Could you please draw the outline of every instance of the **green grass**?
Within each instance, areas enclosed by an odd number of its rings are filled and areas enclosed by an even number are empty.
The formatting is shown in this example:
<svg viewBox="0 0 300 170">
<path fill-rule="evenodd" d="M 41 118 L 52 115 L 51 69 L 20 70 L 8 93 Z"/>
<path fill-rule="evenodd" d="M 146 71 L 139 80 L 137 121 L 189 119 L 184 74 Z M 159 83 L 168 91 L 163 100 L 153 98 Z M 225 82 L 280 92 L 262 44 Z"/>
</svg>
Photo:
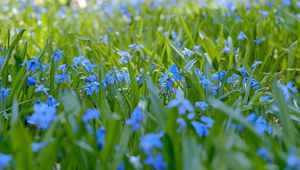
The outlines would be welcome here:
<svg viewBox="0 0 300 170">
<path fill-rule="evenodd" d="M 150 133 L 164 132 L 161 139 L 163 147 L 153 149 L 151 154 L 155 156 L 161 153 L 167 169 L 221 169 L 298 169 L 300 160 L 299 140 L 300 124 L 300 94 L 289 88 L 287 92 L 282 89 L 289 81 L 293 81 L 295 89 L 299 88 L 300 20 L 296 16 L 300 11 L 296 6 L 296 0 L 291 7 L 283 6 L 280 1 L 273 2 L 270 8 L 262 2 L 258 3 L 252 1 L 247 4 L 238 3 L 232 13 L 213 2 L 208 3 L 205 8 L 197 1 L 179 1 L 175 4 L 167 3 L 153 10 L 150 1 L 137 7 L 128 5 L 128 12 L 132 17 L 131 21 L 118 9 L 114 9 L 113 14 L 108 15 L 100 5 L 90 5 L 85 8 L 74 8 L 50 1 L 42 5 L 48 9 L 45 13 L 35 12 L 33 7 L 29 4 L 23 9 L 19 9 L 19 2 L 9 1 L 7 11 L 0 10 L 0 45 L 4 48 L 0 52 L 3 62 L 0 66 L 0 87 L 11 89 L 7 97 L 0 96 L 0 153 L 11 154 L 12 158 L 7 169 L 53 169 L 58 166 L 62 169 L 119 169 L 121 163 L 127 169 L 154 169 L 143 162 L 148 156 L 140 147 L 142 137 Z M 28 76 L 34 76 L 39 84 L 49 88 L 48 93 L 58 101 L 55 114 L 56 118 L 46 130 L 28 122 L 28 117 L 34 113 L 33 105 L 38 101 L 46 102 L 48 97 L 44 92 L 35 93 L 36 86 L 27 86 Z M 173 81 L 172 90 L 180 89 L 184 97 L 192 104 L 194 111 L 182 115 L 177 107 L 168 107 L 169 102 L 176 99 L 174 91 L 163 91 L 160 72 L 173 76 L 168 70 L 174 63 L 177 67 L 183 80 Z M 215 121 L 207 136 L 199 137 L 192 121 L 200 121 L 204 115 L 211 118 Z M 143 116 L 141 127 L 136 131 L 132 131 L 132 127 L 125 124 L 132 114 L 135 108 L 141 108 Z M 73 58 L 82 55 L 95 65 L 94 71 L 88 72 L 82 67 L 73 67 Z M 260 115 L 272 128 L 272 132 L 259 133 L 263 127 L 258 127 L 259 122 L 251 123 L 245 117 L 255 112 L 257 119 Z M 90 75 L 96 75 L 96 81 L 100 84 L 97 92 L 88 96 L 85 90 L 86 84 L 85 79 Z M 126 73 L 128 81 L 117 81 L 111 85 L 106 81 L 107 88 L 101 83 L 107 79 L 107 73 L 117 74 L 114 70 Z M 49 68 L 45 71 L 30 72 L 26 68 L 26 62 L 35 58 Z M 87 109 L 96 108 L 102 116 L 89 122 L 90 131 L 82 120 Z M 55 77 L 63 72 L 58 67 L 65 63 L 71 79 L 59 84 Z M 95 131 L 102 126 L 106 129 L 103 148 L 99 150 Z M 217 86 L 216 94 L 212 94 L 213 86 L 203 87 L 203 79 L 198 78 L 196 69 L 200 70 L 206 78 Z M 255 79 L 260 85 L 257 89 L 251 88 L 251 81 L 246 81 L 239 69 L 244 66 L 250 74 L 246 77 Z M 128 51 L 133 57 L 126 63 L 120 63 L 119 51 Z M 227 75 L 218 82 L 212 79 L 211 74 L 225 70 Z M 37 152 L 32 152 L 32 142 L 48 142 Z M 54 61 L 52 56 L 57 49 L 64 51 L 61 61 Z M 208 105 L 206 112 L 195 106 L 197 101 L 205 101 Z M 233 73 L 239 77 L 237 83 L 231 84 L 226 81 Z M 131 50 L 128 46 L 134 43 L 143 45 L 142 50 Z M 264 159 L 257 151 L 264 147 L 268 152 L 268 158 Z M 178 118 L 185 120 L 186 127 L 179 131 Z M 247 40 L 238 40 L 239 32 L 245 32 Z M 190 57 L 184 52 L 185 47 L 196 53 Z M 232 50 L 227 54 L 221 52 L 226 45 Z M 255 61 L 263 61 L 256 68 L 250 67 Z M 255 44 L 254 40 L 265 37 L 261 44 Z M 270 96 L 270 100 L 261 101 L 261 96 Z M 294 166 L 290 161 L 292 157 L 298 161 Z M 63 16 L 58 16 L 58 11 L 66 10 Z M 264 18 L 261 11 L 269 11 L 268 15 Z M 201 46 L 201 50 L 192 50 L 195 45 Z M 135 79 L 142 76 L 142 85 Z M 136 157 L 140 157 L 138 162 L 131 161 Z M 177 34 L 176 38 L 171 36 L 173 31 Z M 105 35 L 110 38 L 106 43 Z M 239 15 L 240 21 L 234 21 Z M 286 100 L 287 93 L 291 96 Z"/>
</svg>

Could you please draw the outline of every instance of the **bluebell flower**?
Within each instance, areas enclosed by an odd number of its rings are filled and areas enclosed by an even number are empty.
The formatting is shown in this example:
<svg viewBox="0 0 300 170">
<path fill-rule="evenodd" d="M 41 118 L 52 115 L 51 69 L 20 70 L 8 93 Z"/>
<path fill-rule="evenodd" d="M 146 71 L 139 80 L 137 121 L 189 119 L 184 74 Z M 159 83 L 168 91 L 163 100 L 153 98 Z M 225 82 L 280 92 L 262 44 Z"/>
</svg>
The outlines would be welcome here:
<svg viewBox="0 0 300 170">
<path fill-rule="evenodd" d="M 215 82 L 219 82 L 219 81 L 224 79 L 226 75 L 226 71 L 222 70 L 224 71 L 214 73 L 213 75 L 212 73 L 211 79 L 217 81 Z"/>
<path fill-rule="evenodd" d="M 245 36 L 244 32 L 240 32 L 238 36 L 238 40 L 243 40 L 247 39 L 246 34 Z"/>
<path fill-rule="evenodd" d="M 126 73 L 121 72 L 117 70 L 115 70 L 115 74 L 117 78 L 119 83 L 123 82 L 123 81 L 127 83 L 128 85 L 130 82 L 130 74 L 125 72 Z"/>
<path fill-rule="evenodd" d="M 135 44 L 130 44 L 128 47 L 131 49 L 135 51 L 140 50 L 143 48 L 143 45 L 138 45 L 134 43 Z"/>
<path fill-rule="evenodd" d="M 82 63 L 85 58 L 85 57 L 81 55 L 77 57 L 74 57 L 73 60 L 73 66 L 76 67 L 82 65 Z"/>
<path fill-rule="evenodd" d="M 295 153 L 293 146 L 292 149 L 291 148 L 286 158 L 287 167 L 285 168 L 289 170 L 290 169 L 300 169 L 300 158 L 298 157 L 297 156 Z"/>
<path fill-rule="evenodd" d="M 180 76 L 180 72 L 179 72 L 177 67 L 174 63 L 169 69 L 168 71 L 171 73 L 172 73 L 172 75 L 175 81 L 180 81 L 182 78 L 182 76 Z"/>
<path fill-rule="evenodd" d="M 286 85 L 285 85 L 281 83 L 279 84 L 281 85 L 279 85 L 282 92 L 285 97 L 285 99 L 287 102 L 290 98 L 290 95 L 293 94 L 294 94 L 298 91 L 297 90 L 294 86 L 293 88 L 293 82 L 291 81 Z"/>
<path fill-rule="evenodd" d="M 161 148 L 163 147 L 163 143 L 161 141 L 162 136 L 163 138 L 164 132 L 160 132 L 158 133 L 149 133 L 144 136 L 140 138 L 140 147 L 143 152 L 148 155 L 151 154 L 152 149 L 155 148 Z"/>
<path fill-rule="evenodd" d="M 55 98 L 51 95 L 49 95 L 47 101 L 48 106 L 52 107 L 56 107 L 57 106 L 57 102 Z"/>
<path fill-rule="evenodd" d="M 82 120 L 84 123 L 88 123 L 86 122 L 91 121 L 95 119 L 100 119 L 100 114 L 99 110 L 95 109 L 90 109 L 86 110 L 86 111 L 84 115 L 83 115 Z"/>
<path fill-rule="evenodd" d="M 297 2 L 296 5 L 297 8 L 300 9 L 300 2 Z"/>
<path fill-rule="evenodd" d="M 59 70 L 60 70 L 64 73 L 65 73 L 67 69 L 67 65 L 65 64 L 63 64 L 59 66 Z"/>
<path fill-rule="evenodd" d="M 125 164 L 123 163 L 119 163 L 118 166 L 117 170 L 125 170 Z"/>
<path fill-rule="evenodd" d="M 263 63 L 261 62 L 263 61 L 259 61 L 255 60 L 251 67 L 254 68 Z"/>
<path fill-rule="evenodd" d="M 262 159 L 264 159 L 266 161 L 272 160 L 270 159 L 270 155 L 267 149 L 263 148 L 259 148 L 256 152 L 256 154 L 262 157 Z"/>
<path fill-rule="evenodd" d="M 221 53 L 225 54 L 229 54 L 227 53 L 231 52 L 231 48 L 227 46 L 224 46 L 224 47 L 221 52 Z"/>
<path fill-rule="evenodd" d="M 209 105 L 207 103 L 203 101 L 197 101 L 195 104 L 196 108 L 197 108 L 205 112 L 206 112 L 207 109 Z"/>
<path fill-rule="evenodd" d="M 181 118 L 177 118 L 176 123 L 177 123 L 179 127 L 178 126 L 177 131 L 180 131 L 184 129 L 187 125 L 184 119 L 180 117 Z"/>
<path fill-rule="evenodd" d="M 66 73 L 67 74 L 63 73 L 55 75 L 55 79 L 57 83 L 67 82 L 70 81 L 70 72 Z"/>
<path fill-rule="evenodd" d="M 238 75 L 234 73 L 235 74 L 231 74 L 233 75 L 231 76 L 227 79 L 227 83 L 233 83 L 238 81 L 239 77 Z"/>
<path fill-rule="evenodd" d="M 196 51 L 201 51 L 201 46 L 193 46 L 193 50 Z"/>
<path fill-rule="evenodd" d="M 26 63 L 26 70 L 29 71 L 35 72 L 37 69 L 41 68 L 41 65 L 40 64 L 37 60 L 33 59 L 35 60 L 25 61 Z"/>
<path fill-rule="evenodd" d="M 36 85 L 36 89 L 34 91 L 35 93 L 40 92 L 45 92 L 43 93 L 48 94 L 49 88 L 44 87 L 44 85 Z"/>
<path fill-rule="evenodd" d="M 159 82 L 163 91 L 163 93 L 168 93 L 166 94 L 173 92 L 173 87 L 174 81 L 168 74 L 161 72 L 160 73 L 163 77 L 158 79 Z"/>
<path fill-rule="evenodd" d="M 86 71 L 90 72 L 94 71 L 95 67 L 95 64 L 92 64 L 89 60 L 85 58 L 83 61 L 83 65 Z"/>
<path fill-rule="evenodd" d="M 250 84 L 250 88 L 253 89 L 258 89 L 260 85 L 255 79 L 246 77 L 245 79 L 244 77 L 243 83 L 245 87 L 249 81 Z"/>
<path fill-rule="evenodd" d="M 245 67 L 242 67 L 237 70 L 242 74 L 243 77 L 249 76 L 249 73 Z"/>
<path fill-rule="evenodd" d="M 57 49 L 52 56 L 52 57 L 55 62 L 60 60 L 61 59 L 63 55 L 63 51 Z"/>
<path fill-rule="evenodd" d="M 130 119 L 126 120 L 125 124 L 127 125 L 131 125 L 132 129 L 132 131 L 136 131 L 140 129 L 143 119 L 143 112 L 141 108 L 140 107 L 136 107 L 132 113 L 131 112 L 131 116 Z"/>
<path fill-rule="evenodd" d="M 97 143 L 99 151 L 100 150 L 102 150 L 105 144 L 106 129 L 104 127 L 100 127 L 96 132 Z"/>
<path fill-rule="evenodd" d="M 259 100 L 261 102 L 266 102 L 271 100 L 271 97 L 267 95 L 268 96 L 261 96 Z"/>
<path fill-rule="evenodd" d="M 272 128 L 265 119 L 261 116 L 255 121 L 255 128 L 257 132 L 257 133 L 261 135 L 265 133 L 265 132 L 271 134 L 273 130 L 272 129 Z"/>
<path fill-rule="evenodd" d="M 290 0 L 282 0 L 282 4 L 288 7 L 290 7 L 292 5 L 292 1 Z"/>
<path fill-rule="evenodd" d="M 106 72 L 106 82 L 111 85 L 114 84 L 115 84 L 116 80 L 114 75 L 112 73 L 108 72 L 107 74 Z"/>
<path fill-rule="evenodd" d="M 262 16 L 264 19 L 268 17 L 267 16 L 269 15 L 269 12 L 264 10 L 260 10 L 260 12 Z"/>
<path fill-rule="evenodd" d="M 200 81 L 200 79 L 201 79 L 203 74 L 202 73 L 197 67 L 195 70 L 196 75 Z"/>
<path fill-rule="evenodd" d="M 31 144 L 32 150 L 34 153 L 38 153 L 40 149 L 41 149 L 48 145 L 48 142 L 35 142 Z"/>
<path fill-rule="evenodd" d="M 255 123 L 256 119 L 256 114 L 254 113 L 249 114 L 246 118 L 247 123 L 248 122 Z"/>
<path fill-rule="evenodd" d="M 258 38 L 254 40 L 254 43 L 257 45 L 261 44 L 265 39 L 265 37 L 261 37 L 263 38 Z"/>
<path fill-rule="evenodd" d="M 30 124 L 34 124 L 36 125 L 43 130 L 46 130 L 51 124 L 54 120 L 56 116 L 55 115 L 56 110 L 55 107 L 48 106 L 47 104 L 43 103 L 36 103 L 33 107 L 34 111 L 32 115 L 27 118 L 27 122 Z"/>
<path fill-rule="evenodd" d="M 2 66 L 4 61 L 2 57 L 0 55 L 0 69 Z"/>
<path fill-rule="evenodd" d="M 30 86 L 35 86 L 37 83 L 37 79 L 35 79 L 35 78 L 31 76 L 27 78 L 27 85 Z"/>
<path fill-rule="evenodd" d="M 103 39 L 102 39 L 104 43 L 108 44 L 108 42 L 110 38 L 106 33 L 104 36 L 103 34 Z"/>
<path fill-rule="evenodd" d="M 146 160 L 144 160 L 144 163 L 148 165 L 151 165 L 154 170 L 162 170 L 166 169 L 166 165 L 164 161 L 163 160 L 163 156 L 161 153 L 159 154 L 155 157 L 154 157 L 150 155 L 149 154 Z"/>
<path fill-rule="evenodd" d="M 139 86 L 141 86 L 143 82 L 143 80 L 142 76 L 138 76 L 136 79 L 136 81 L 137 81 Z"/>
<path fill-rule="evenodd" d="M 1 98 L 4 99 L 8 96 L 9 96 L 9 91 L 10 93 L 11 88 L 7 88 L 1 87 L 0 90 L 1 94 L 0 92 L 1 96 Z"/>
<path fill-rule="evenodd" d="M 187 48 L 184 48 L 182 51 L 183 54 L 189 57 L 190 57 L 196 53 L 192 51 Z"/>
<path fill-rule="evenodd" d="M 8 154 L 0 153 L 0 170 L 2 170 L 6 168 L 6 166 L 7 168 L 10 162 L 13 158 L 12 155 Z"/>
<path fill-rule="evenodd" d="M 129 61 L 132 57 L 130 53 L 125 51 L 118 51 L 117 54 L 121 56 L 121 59 L 119 61 L 120 63 L 124 63 L 127 64 L 128 63 L 128 59 Z"/>
<path fill-rule="evenodd" d="M 168 107 L 176 107 L 174 106 L 178 107 L 178 111 L 181 115 L 188 111 L 193 113 L 194 109 L 190 102 L 188 101 L 190 100 L 185 99 L 182 94 L 180 90 L 178 89 L 176 89 L 175 92 L 175 99 L 174 99 L 168 103 Z"/>
<path fill-rule="evenodd" d="M 214 122 L 214 120 L 209 117 L 205 116 L 202 116 L 201 119 L 201 123 L 197 121 L 193 121 L 191 122 L 193 126 L 196 131 L 197 135 L 201 138 L 203 137 L 207 137 L 209 135 L 209 131 L 212 126 L 213 126 Z"/>
</svg>

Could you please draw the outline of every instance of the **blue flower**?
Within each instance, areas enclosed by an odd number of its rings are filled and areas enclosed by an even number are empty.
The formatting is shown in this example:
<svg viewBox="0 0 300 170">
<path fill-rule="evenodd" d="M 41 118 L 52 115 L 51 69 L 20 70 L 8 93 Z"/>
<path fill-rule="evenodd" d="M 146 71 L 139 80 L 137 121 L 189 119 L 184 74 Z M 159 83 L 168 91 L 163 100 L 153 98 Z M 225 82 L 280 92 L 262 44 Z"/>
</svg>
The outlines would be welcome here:
<svg viewBox="0 0 300 170">
<path fill-rule="evenodd" d="M 259 148 L 256 152 L 256 154 L 262 157 L 262 159 L 266 160 L 267 161 L 271 160 L 270 157 L 268 150 L 264 148 Z"/>
<path fill-rule="evenodd" d="M 245 36 L 244 32 L 240 32 L 238 36 L 238 40 L 243 40 L 247 39 L 246 34 Z"/>
<path fill-rule="evenodd" d="M 255 121 L 255 128 L 258 134 L 262 135 L 263 134 L 266 132 L 270 134 L 271 134 L 273 130 L 272 129 L 272 128 L 265 119 L 261 116 Z"/>
<path fill-rule="evenodd" d="M 57 83 L 61 83 L 65 81 L 66 82 L 68 82 L 70 79 L 70 72 L 69 72 L 65 74 L 64 73 L 56 75 L 55 74 L 55 78 Z"/>
<path fill-rule="evenodd" d="M 193 46 L 193 50 L 196 51 L 201 51 L 201 46 Z"/>
<path fill-rule="evenodd" d="M 41 68 L 41 67 L 40 63 L 36 60 L 31 60 L 29 61 L 25 61 L 26 63 L 26 70 L 29 71 L 35 72 L 37 69 Z"/>
<path fill-rule="evenodd" d="M 241 73 L 243 77 L 248 76 L 249 76 L 249 73 L 245 67 L 242 67 L 237 70 Z"/>
<path fill-rule="evenodd" d="M 2 66 L 4 61 L 2 57 L 0 55 L 0 69 Z"/>
<path fill-rule="evenodd" d="M 9 91 L 10 93 L 11 88 L 4 88 L 2 87 L 0 88 L 1 98 L 4 99 L 8 96 L 9 96 Z"/>
<path fill-rule="evenodd" d="M 9 164 L 9 163 L 12 159 L 13 158 L 12 155 L 1 153 L 0 154 L 0 170 L 2 170 L 6 168 Z"/>
<path fill-rule="evenodd" d="M 286 161 L 288 168 L 285 169 L 300 169 L 300 160 L 295 153 L 295 151 L 293 147 L 292 146 L 292 150 L 291 148 L 286 158 Z"/>
<path fill-rule="evenodd" d="M 161 72 L 160 73 L 163 77 L 157 80 L 160 82 L 161 87 L 163 91 L 163 93 L 168 93 L 173 92 L 173 87 L 174 81 L 168 74 Z"/>
<path fill-rule="evenodd" d="M 163 155 L 161 154 L 159 154 L 155 157 L 154 157 L 150 155 L 149 154 L 146 160 L 144 160 L 144 162 L 145 164 L 150 165 L 154 168 L 152 169 L 158 170 L 162 170 L 166 169 L 166 165 L 164 161 L 163 160 Z"/>
<path fill-rule="evenodd" d="M 205 112 L 208 106 L 209 105 L 205 102 L 203 101 L 199 101 L 195 103 L 196 108 L 197 108 Z"/>
<path fill-rule="evenodd" d="M 263 61 L 259 61 L 255 60 L 251 67 L 254 68 L 263 63 L 261 62 Z"/>
<path fill-rule="evenodd" d="M 85 59 L 85 57 L 83 56 L 77 56 L 79 57 L 74 57 L 73 60 L 73 66 L 76 67 L 82 65 L 82 63 Z"/>
<path fill-rule="evenodd" d="M 52 57 L 54 61 L 59 61 L 62 57 L 63 53 L 64 52 L 60 50 L 56 50 L 52 56 Z"/>
<path fill-rule="evenodd" d="M 171 72 L 175 81 L 180 81 L 182 79 L 182 75 L 181 77 L 180 74 L 176 65 L 174 64 L 169 68 L 168 72 L 169 70 L 170 74 Z"/>
<path fill-rule="evenodd" d="M 48 145 L 48 142 L 34 142 L 34 144 L 33 142 L 31 146 L 34 153 L 40 152 L 38 151 Z"/>
<path fill-rule="evenodd" d="M 271 100 L 271 97 L 269 96 L 261 96 L 260 98 L 260 102 L 266 102 Z"/>
<path fill-rule="evenodd" d="M 255 79 L 246 77 L 243 81 L 244 86 L 247 86 L 245 85 L 249 82 L 250 83 L 250 87 L 253 89 L 258 89 L 260 85 Z"/>
<path fill-rule="evenodd" d="M 282 4 L 288 7 L 290 7 L 292 5 L 292 1 L 290 0 L 282 0 Z"/>
<path fill-rule="evenodd" d="M 256 114 L 254 113 L 249 114 L 246 118 L 247 123 L 248 122 L 255 123 L 256 119 Z"/>
<path fill-rule="evenodd" d="M 294 86 L 293 88 L 293 82 L 291 81 L 286 85 L 285 85 L 281 83 L 280 82 L 280 86 L 279 84 L 281 90 L 285 97 L 285 99 L 287 102 L 290 98 L 290 95 L 293 94 L 294 94 L 298 91 L 297 90 Z"/>
<path fill-rule="evenodd" d="M 106 82 L 111 85 L 115 84 L 116 80 L 114 75 L 113 74 L 109 72 L 109 73 L 106 74 Z"/>
<path fill-rule="evenodd" d="M 56 102 L 55 97 L 54 99 L 52 95 L 49 95 L 47 101 L 48 106 L 52 107 L 56 107 L 57 105 L 57 100 Z"/>
<path fill-rule="evenodd" d="M 121 59 L 119 61 L 120 63 L 124 63 L 127 64 L 128 63 L 128 59 L 129 61 L 132 57 L 130 53 L 125 51 L 118 51 L 117 54 L 121 56 Z"/>
<path fill-rule="evenodd" d="M 195 72 L 199 80 L 201 80 L 203 74 L 202 73 L 197 67 L 195 70 Z"/>
<path fill-rule="evenodd" d="M 297 8 L 300 9 L 300 2 L 297 2 L 296 5 Z"/>
<path fill-rule="evenodd" d="M 135 44 L 130 44 L 128 47 L 133 50 L 136 51 L 143 48 L 143 45 L 138 45 L 134 43 Z"/>
<path fill-rule="evenodd" d="M 34 124 L 36 125 L 43 130 L 46 130 L 54 120 L 56 116 L 55 115 L 56 110 L 55 107 L 48 106 L 47 104 L 43 103 L 37 103 L 33 106 L 34 112 L 34 113 L 26 119 L 29 124 Z"/>
<path fill-rule="evenodd" d="M 189 57 L 190 57 L 195 54 L 195 53 L 187 48 L 184 48 L 182 51 L 183 54 Z"/>
<path fill-rule="evenodd" d="M 136 81 L 137 81 L 139 86 L 141 86 L 143 82 L 143 80 L 142 76 L 138 76 L 136 79 Z"/>
<path fill-rule="evenodd" d="M 31 76 L 27 78 L 27 85 L 30 86 L 35 86 L 37 83 L 37 79 L 35 79 L 35 78 Z"/>
<path fill-rule="evenodd" d="M 143 121 L 143 113 L 141 108 L 137 107 L 136 107 L 132 113 L 130 119 L 126 120 L 125 124 L 127 125 L 131 125 L 132 127 L 132 131 L 138 131 L 136 130 L 140 129 L 142 121 Z"/>
<path fill-rule="evenodd" d="M 102 150 L 105 144 L 106 129 L 104 127 L 100 127 L 96 132 L 97 143 L 99 151 L 100 150 Z"/>
<path fill-rule="evenodd" d="M 224 71 L 220 71 L 222 72 L 217 72 L 212 75 L 211 78 L 211 79 L 217 81 L 215 82 L 219 82 L 219 81 L 224 79 L 226 75 L 226 72 Z"/>
<path fill-rule="evenodd" d="M 189 100 L 185 99 L 182 94 L 180 90 L 178 89 L 176 89 L 175 92 L 175 99 L 171 101 L 168 103 L 168 107 L 173 107 L 177 106 L 178 108 L 178 110 L 179 114 L 183 114 L 187 111 L 191 112 L 195 110 L 194 109 L 192 105 L 190 104 Z"/>
<path fill-rule="evenodd" d="M 260 38 L 256 39 L 255 38 L 254 42 L 257 46 L 258 45 L 262 43 L 265 39 L 265 37 Z"/>
<path fill-rule="evenodd" d="M 178 131 L 180 131 L 186 127 L 187 125 L 184 119 L 182 118 L 177 118 L 176 122 L 179 126 L 177 130 Z"/>
<path fill-rule="evenodd" d="M 227 53 L 231 52 L 231 48 L 227 46 L 224 46 L 224 47 L 221 52 L 221 53 L 225 54 L 229 54 Z"/>
<path fill-rule="evenodd" d="M 238 75 L 234 73 L 235 74 L 231 74 L 233 75 L 227 79 L 227 83 L 233 83 L 238 81 L 239 77 Z"/>
<path fill-rule="evenodd" d="M 36 93 L 39 92 L 45 92 L 43 93 L 48 94 L 49 88 L 45 88 L 44 85 L 36 85 L 36 88 L 34 92 Z"/>
<path fill-rule="evenodd" d="M 151 133 L 147 134 L 144 136 L 140 138 L 140 147 L 143 152 L 149 155 L 151 152 L 153 147 L 154 148 L 162 148 L 163 146 L 163 144 L 160 139 L 161 139 L 161 138 L 164 134 L 164 132 L 160 132 L 158 133 Z"/>
<path fill-rule="evenodd" d="M 100 112 L 96 109 L 89 109 L 87 110 L 86 111 L 84 115 L 83 115 L 82 120 L 84 123 L 88 123 L 86 122 L 91 121 L 95 119 L 100 119 Z"/>
<path fill-rule="evenodd" d="M 197 135 L 201 138 L 203 137 L 207 137 L 209 135 L 209 131 L 212 126 L 213 126 L 214 122 L 214 120 L 209 117 L 205 116 L 202 116 L 200 121 L 204 123 L 201 123 L 197 121 L 193 121 L 191 122 L 196 131 Z"/>
</svg>

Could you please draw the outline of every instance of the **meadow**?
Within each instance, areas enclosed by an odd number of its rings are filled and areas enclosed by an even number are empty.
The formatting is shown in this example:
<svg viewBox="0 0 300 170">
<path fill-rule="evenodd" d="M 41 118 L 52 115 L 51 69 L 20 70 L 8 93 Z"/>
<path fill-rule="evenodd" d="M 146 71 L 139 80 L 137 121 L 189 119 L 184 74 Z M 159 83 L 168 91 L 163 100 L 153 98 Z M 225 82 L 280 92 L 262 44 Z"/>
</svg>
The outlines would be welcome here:
<svg viewBox="0 0 300 170">
<path fill-rule="evenodd" d="M 127 169 L 164 170 L 199 170 L 203 169 L 234 170 L 250 169 L 293 170 L 300 169 L 300 96 L 299 92 L 300 52 L 300 1 L 292 0 L 276 0 L 272 1 L 256 0 L 231 1 L 227 0 L 164 0 L 92 1 L 85 4 L 67 4 L 63 0 L 40 2 L 14 0 L 8 1 L 2 0 L 0 7 L 0 170 L 5 169 L 84 169 L 123 170 Z"/>
</svg>

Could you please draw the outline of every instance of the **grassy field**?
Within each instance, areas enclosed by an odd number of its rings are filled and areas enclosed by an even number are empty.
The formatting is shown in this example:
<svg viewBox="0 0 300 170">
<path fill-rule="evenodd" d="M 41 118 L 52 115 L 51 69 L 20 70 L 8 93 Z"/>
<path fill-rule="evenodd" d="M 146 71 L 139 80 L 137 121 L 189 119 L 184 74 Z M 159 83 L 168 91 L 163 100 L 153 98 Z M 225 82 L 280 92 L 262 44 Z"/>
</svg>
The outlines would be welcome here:
<svg viewBox="0 0 300 170">
<path fill-rule="evenodd" d="M 84 7 L 69 5 L 59 1 L 50 1 L 37 5 L 29 1 L 21 2 L 14 0 L 0 3 L 0 170 L 5 169 L 102 169 L 106 170 L 141 169 L 197 170 L 204 169 L 233 170 L 249 169 L 300 170 L 300 95 L 298 91 L 300 84 L 299 74 L 300 70 L 300 1 L 292 0 L 276 0 L 272 1 L 246 0 L 237 2 L 224 0 L 158 0 L 154 1 L 142 0 L 91 2 Z"/>
</svg>

